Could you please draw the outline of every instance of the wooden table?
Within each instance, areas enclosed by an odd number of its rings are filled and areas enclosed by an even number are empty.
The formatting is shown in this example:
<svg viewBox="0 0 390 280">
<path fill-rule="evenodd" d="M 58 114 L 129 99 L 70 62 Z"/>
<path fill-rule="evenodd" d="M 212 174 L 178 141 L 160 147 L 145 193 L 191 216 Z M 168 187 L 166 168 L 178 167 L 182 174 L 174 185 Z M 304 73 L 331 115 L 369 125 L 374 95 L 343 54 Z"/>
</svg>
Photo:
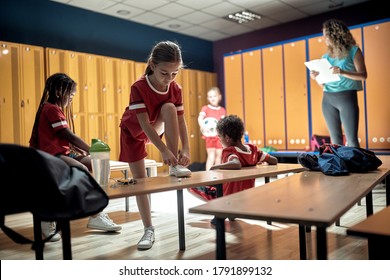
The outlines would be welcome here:
<svg viewBox="0 0 390 280">
<path fill-rule="evenodd" d="M 264 177 L 268 178 L 276 176 L 280 174 L 294 173 L 306 170 L 299 164 L 280 164 L 276 165 L 260 165 L 253 167 L 243 168 L 239 170 L 216 170 L 193 172 L 191 176 L 192 177 L 179 179 L 168 175 L 164 176 L 150 177 L 141 179 L 137 179 L 137 183 L 133 185 L 124 185 L 120 186 L 111 184 L 107 187 L 103 188 L 111 200 L 112 199 L 160 192 L 176 190 L 177 194 L 178 219 L 179 241 L 179 246 L 180 250 L 185 250 L 185 236 L 184 217 L 183 194 L 183 189 L 202 186 L 223 184 L 221 183 Z"/>
<path fill-rule="evenodd" d="M 390 250 L 389 252 L 390 244 L 390 206 L 370 216 L 366 219 L 359 223 L 347 229 L 347 234 L 362 237 L 368 238 L 368 245 L 369 259 L 378 260 L 390 260 Z"/>
<path fill-rule="evenodd" d="M 216 230 L 217 238 L 216 259 L 226 259 L 225 236 L 225 229 L 224 222 L 225 218 L 241 218 L 299 224 L 300 259 L 306 259 L 306 241 L 305 226 L 316 226 L 317 259 L 327 259 L 327 249 L 326 228 L 334 223 L 355 204 L 362 198 L 366 197 L 367 215 L 371 215 L 373 211 L 372 198 L 372 189 L 390 174 L 390 170 L 386 168 L 381 168 L 370 173 L 351 174 L 347 176 L 328 176 L 320 172 L 306 171 L 271 182 L 262 186 L 219 198 L 189 209 L 190 213 L 216 215 Z"/>
</svg>

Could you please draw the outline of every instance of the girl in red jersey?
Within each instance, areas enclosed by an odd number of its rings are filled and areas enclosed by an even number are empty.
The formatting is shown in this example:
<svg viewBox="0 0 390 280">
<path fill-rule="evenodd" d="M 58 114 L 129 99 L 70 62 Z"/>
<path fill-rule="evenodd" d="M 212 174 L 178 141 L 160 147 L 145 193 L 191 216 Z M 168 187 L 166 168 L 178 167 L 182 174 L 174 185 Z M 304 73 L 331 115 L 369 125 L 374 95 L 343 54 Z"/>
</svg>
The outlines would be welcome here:
<svg viewBox="0 0 390 280">
<path fill-rule="evenodd" d="M 150 142 L 154 144 L 161 153 L 163 163 L 169 165 L 170 175 L 178 177 L 186 177 L 191 175 L 191 171 L 186 167 L 190 161 L 188 131 L 184 116 L 183 99 L 181 86 L 174 81 L 183 64 L 180 47 L 175 43 L 170 41 L 161 41 L 154 46 L 149 57 L 145 74 L 141 77 L 131 86 L 130 103 L 123 114 L 121 121 L 120 152 L 119 160 L 129 163 L 133 178 L 146 178 L 145 158 L 147 157 L 146 144 Z M 153 245 L 155 238 L 151 217 L 149 195 L 139 195 L 136 199 L 144 227 L 144 234 L 137 245 L 138 249 L 143 250 L 150 249 Z M 179 139 L 181 143 L 181 149 L 179 153 Z M 166 144 L 161 140 L 164 135 Z"/>
<path fill-rule="evenodd" d="M 217 135 L 216 131 L 210 131 L 209 127 L 205 124 L 205 120 L 212 121 L 208 118 L 213 118 L 215 121 L 215 123 L 226 115 L 226 111 L 224 107 L 220 106 L 220 104 L 222 97 L 221 93 L 218 87 L 211 87 L 207 93 L 207 99 L 209 104 L 202 107 L 201 111 L 198 117 L 198 122 L 201 130 L 203 134 L 202 138 L 205 139 L 206 143 L 207 158 L 206 165 L 206 170 L 209 170 L 212 165 L 219 164 L 221 163 L 222 149 L 222 145 Z"/>
<path fill-rule="evenodd" d="M 76 92 L 76 84 L 70 77 L 63 73 L 56 73 L 49 77 L 46 82 L 43 95 L 36 115 L 29 146 L 38 149 L 60 158 L 69 165 L 92 171 L 91 160 L 89 153 L 89 145 L 74 133 L 74 127 L 71 102 Z M 121 227 L 116 224 L 104 213 L 100 213 L 90 217 L 87 226 L 88 228 L 102 230 L 110 232 L 116 231 L 120 231 Z M 52 236 L 50 241 L 57 241 L 61 238 L 60 234 L 56 232 L 56 222 L 41 222 L 42 233 L 45 238 Z"/>
</svg>

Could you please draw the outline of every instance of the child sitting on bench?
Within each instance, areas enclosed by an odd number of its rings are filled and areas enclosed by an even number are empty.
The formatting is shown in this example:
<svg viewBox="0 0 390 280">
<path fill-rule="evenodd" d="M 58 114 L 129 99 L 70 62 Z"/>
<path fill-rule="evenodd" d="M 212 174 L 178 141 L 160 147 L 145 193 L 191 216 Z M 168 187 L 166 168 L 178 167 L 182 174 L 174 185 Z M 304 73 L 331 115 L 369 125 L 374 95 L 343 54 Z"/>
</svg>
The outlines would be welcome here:
<svg viewBox="0 0 390 280">
<path fill-rule="evenodd" d="M 245 130 L 242 120 L 237 115 L 229 115 L 218 121 L 216 129 L 220 140 L 223 146 L 222 157 L 222 163 L 211 166 L 210 170 L 223 169 L 237 170 L 245 167 L 254 166 L 258 164 L 265 164 L 276 165 L 278 162 L 277 158 L 262 151 L 252 144 L 243 144 L 242 140 Z M 223 196 L 227 195 L 255 187 L 255 179 L 249 179 L 240 181 L 224 183 L 223 186 Z M 190 192 L 203 200 L 209 200 L 217 197 L 209 194 L 213 191 L 206 188 L 213 188 L 211 187 L 206 187 L 202 190 L 191 188 Z M 209 196 L 204 196 L 198 192 L 208 192 Z M 210 223 L 214 224 L 216 220 L 212 219 Z"/>
</svg>

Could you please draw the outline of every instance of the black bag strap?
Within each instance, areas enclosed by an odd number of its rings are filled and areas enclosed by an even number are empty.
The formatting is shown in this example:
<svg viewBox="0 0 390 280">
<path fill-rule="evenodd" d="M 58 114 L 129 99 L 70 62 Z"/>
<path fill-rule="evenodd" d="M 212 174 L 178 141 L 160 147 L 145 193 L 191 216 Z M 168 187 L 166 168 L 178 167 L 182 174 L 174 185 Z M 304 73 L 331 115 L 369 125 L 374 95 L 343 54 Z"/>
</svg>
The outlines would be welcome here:
<svg viewBox="0 0 390 280">
<path fill-rule="evenodd" d="M 5 225 L 5 215 L 2 213 L 0 213 L 0 227 L 3 232 L 12 240 L 16 243 L 21 244 L 32 244 L 32 245 L 31 249 L 35 251 L 37 250 L 38 246 L 37 242 L 30 239 L 13 230 Z M 57 225 L 55 232 L 46 238 L 42 240 L 42 245 L 43 247 L 46 242 L 50 241 L 53 236 L 60 230 Z"/>
<path fill-rule="evenodd" d="M 0 227 L 7 236 L 15 242 L 21 244 L 33 244 L 34 242 L 15 231 L 11 229 L 5 225 L 5 216 L 6 215 L 2 214 L 0 216 Z"/>
</svg>

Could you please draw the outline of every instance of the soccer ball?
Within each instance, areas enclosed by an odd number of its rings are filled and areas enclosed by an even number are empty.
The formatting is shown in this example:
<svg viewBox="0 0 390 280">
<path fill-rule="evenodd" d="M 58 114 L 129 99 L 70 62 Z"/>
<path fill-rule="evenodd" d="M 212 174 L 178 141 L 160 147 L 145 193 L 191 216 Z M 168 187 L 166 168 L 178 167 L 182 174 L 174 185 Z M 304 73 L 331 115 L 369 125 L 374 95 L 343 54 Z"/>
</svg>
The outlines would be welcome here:
<svg viewBox="0 0 390 280">
<path fill-rule="evenodd" d="M 201 133 L 206 137 L 212 137 L 217 136 L 217 132 L 216 127 L 218 121 L 216 118 L 210 117 L 208 117 L 203 120 L 203 125 L 201 129 Z"/>
</svg>

